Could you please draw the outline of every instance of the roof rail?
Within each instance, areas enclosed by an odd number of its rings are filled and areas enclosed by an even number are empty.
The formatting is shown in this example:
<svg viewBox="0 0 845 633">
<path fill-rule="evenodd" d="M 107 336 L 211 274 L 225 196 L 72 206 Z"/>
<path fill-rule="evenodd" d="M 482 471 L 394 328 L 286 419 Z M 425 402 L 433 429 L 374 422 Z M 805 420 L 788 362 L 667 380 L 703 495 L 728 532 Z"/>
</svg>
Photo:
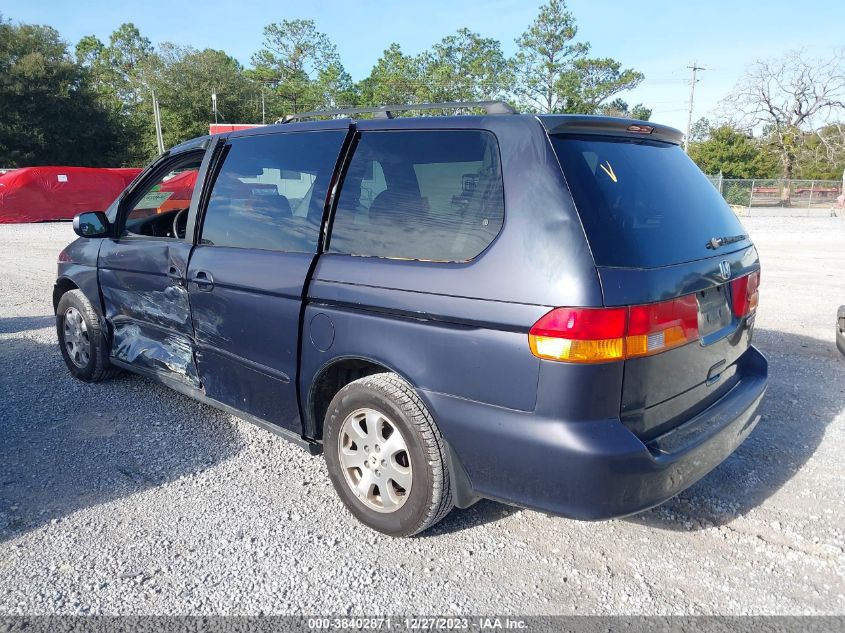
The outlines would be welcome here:
<svg viewBox="0 0 845 633">
<path fill-rule="evenodd" d="M 480 108 L 488 115 L 517 114 L 516 110 L 506 102 L 500 101 L 478 101 L 476 102 L 452 102 L 430 103 L 398 105 L 387 105 L 375 107 L 366 107 L 304 112 L 288 115 L 277 120 L 277 123 L 286 123 L 324 116 L 330 116 L 334 117 L 370 113 L 374 114 L 376 118 L 393 118 L 393 112 L 424 110 L 445 110 L 471 108 Z"/>
</svg>

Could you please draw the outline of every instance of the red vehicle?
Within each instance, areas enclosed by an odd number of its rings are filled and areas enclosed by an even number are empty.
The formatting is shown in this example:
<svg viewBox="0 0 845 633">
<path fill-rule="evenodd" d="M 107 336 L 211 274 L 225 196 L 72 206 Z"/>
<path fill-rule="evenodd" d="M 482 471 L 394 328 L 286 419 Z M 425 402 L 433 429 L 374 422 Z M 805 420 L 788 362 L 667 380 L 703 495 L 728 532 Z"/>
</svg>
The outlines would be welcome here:
<svg viewBox="0 0 845 633">
<path fill-rule="evenodd" d="M 110 169 L 106 168 L 60 167 L 45 167 L 18 168 L 0 175 L 0 223 L 18 223 L 70 219 L 82 211 L 104 211 L 142 170 L 133 168 Z"/>
</svg>

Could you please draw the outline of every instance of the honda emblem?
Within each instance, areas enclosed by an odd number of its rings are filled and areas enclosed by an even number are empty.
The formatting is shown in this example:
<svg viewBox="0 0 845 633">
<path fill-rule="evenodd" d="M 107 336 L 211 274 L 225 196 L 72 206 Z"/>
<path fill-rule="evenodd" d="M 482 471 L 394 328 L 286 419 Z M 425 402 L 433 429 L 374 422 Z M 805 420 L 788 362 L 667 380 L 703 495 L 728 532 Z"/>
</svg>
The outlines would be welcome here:
<svg viewBox="0 0 845 633">
<path fill-rule="evenodd" d="M 722 260 L 719 265 L 719 270 L 721 278 L 726 281 L 730 279 L 731 275 L 731 269 L 730 265 L 726 260 Z"/>
</svg>

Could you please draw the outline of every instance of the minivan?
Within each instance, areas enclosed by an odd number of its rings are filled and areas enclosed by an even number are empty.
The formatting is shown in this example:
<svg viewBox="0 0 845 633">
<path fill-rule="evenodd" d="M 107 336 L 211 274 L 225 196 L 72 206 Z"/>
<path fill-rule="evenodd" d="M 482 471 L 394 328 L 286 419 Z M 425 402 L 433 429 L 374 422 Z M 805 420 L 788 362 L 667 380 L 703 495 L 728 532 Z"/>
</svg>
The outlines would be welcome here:
<svg viewBox="0 0 845 633">
<path fill-rule="evenodd" d="M 502 102 L 381 107 L 301 114 L 274 125 L 196 139 L 164 152 L 103 212 L 82 213 L 73 220 L 78 239 L 61 252 L 53 297 L 60 348 L 71 374 L 84 381 L 97 382 L 120 370 L 133 371 L 286 437 L 325 459 L 333 486 L 348 510 L 367 526 L 392 536 L 411 536 L 435 524 L 452 509 L 486 498 L 572 518 L 596 520 L 629 515 L 660 504 L 691 485 L 725 460 L 754 429 L 767 383 L 767 362 L 752 344 L 761 270 L 756 249 L 722 196 L 680 148 L 681 132 L 655 123 L 597 116 L 519 114 Z M 398 113 L 458 107 L 467 114 L 395 117 Z"/>
</svg>

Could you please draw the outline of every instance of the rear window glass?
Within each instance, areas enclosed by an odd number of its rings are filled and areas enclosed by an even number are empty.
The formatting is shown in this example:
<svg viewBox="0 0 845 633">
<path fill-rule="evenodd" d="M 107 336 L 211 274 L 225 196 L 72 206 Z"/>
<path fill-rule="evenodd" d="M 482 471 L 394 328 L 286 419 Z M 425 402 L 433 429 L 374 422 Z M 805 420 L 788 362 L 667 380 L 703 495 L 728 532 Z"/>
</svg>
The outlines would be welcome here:
<svg viewBox="0 0 845 633">
<path fill-rule="evenodd" d="M 648 268 L 680 263 L 713 256 L 719 253 L 704 246 L 712 238 L 745 234 L 739 221 L 717 190 L 678 146 L 656 141 L 564 136 L 552 136 L 552 144 L 560 162 L 587 235 L 596 264 L 600 266 Z M 750 243 L 744 240 L 721 249 L 725 252 L 746 246 Z"/>
<path fill-rule="evenodd" d="M 482 252 L 501 230 L 504 216 L 503 186 L 497 144 L 493 135 L 482 131 L 463 130 L 459 131 L 422 131 L 366 132 L 361 136 L 344 180 L 333 223 L 329 252 L 366 256 L 433 261 L 468 261 Z"/>
</svg>

